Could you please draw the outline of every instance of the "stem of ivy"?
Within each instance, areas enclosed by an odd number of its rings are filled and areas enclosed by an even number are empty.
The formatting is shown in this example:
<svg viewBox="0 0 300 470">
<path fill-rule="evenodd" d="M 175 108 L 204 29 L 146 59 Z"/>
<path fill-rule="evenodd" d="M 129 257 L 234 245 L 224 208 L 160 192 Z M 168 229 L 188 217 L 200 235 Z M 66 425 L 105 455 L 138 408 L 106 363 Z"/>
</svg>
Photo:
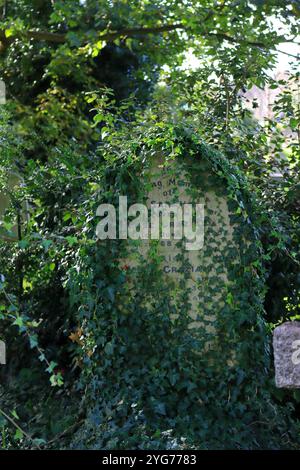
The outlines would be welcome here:
<svg viewBox="0 0 300 470">
<path fill-rule="evenodd" d="M 0 408 L 0 412 L 4 417 L 7 421 L 8 421 L 17 429 L 29 440 L 33 443 L 34 446 L 40 450 L 41 450 L 40 446 L 37 444 L 36 444 L 34 439 L 25 431 L 19 426 L 13 418 L 12 418 Z"/>
</svg>

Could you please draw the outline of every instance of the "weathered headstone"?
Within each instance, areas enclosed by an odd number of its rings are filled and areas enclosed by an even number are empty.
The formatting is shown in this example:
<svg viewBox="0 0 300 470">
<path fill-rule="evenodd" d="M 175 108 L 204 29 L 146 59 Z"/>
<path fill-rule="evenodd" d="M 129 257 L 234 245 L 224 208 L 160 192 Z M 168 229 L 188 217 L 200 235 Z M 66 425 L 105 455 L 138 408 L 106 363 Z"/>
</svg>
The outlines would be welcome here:
<svg viewBox="0 0 300 470">
<path fill-rule="evenodd" d="M 160 241 L 160 252 L 164 259 L 162 266 L 164 277 L 179 281 L 183 276 L 187 274 L 186 285 L 188 293 L 187 300 L 190 304 L 191 317 L 194 321 L 190 323 L 191 328 L 195 327 L 200 319 L 199 310 L 201 304 L 206 297 L 205 292 L 208 288 L 208 283 L 212 286 L 218 277 L 220 290 L 211 299 L 211 315 L 206 314 L 207 328 L 210 329 L 215 317 L 214 300 L 219 304 L 222 296 L 222 285 L 226 279 L 226 273 L 222 272 L 219 277 L 216 270 L 222 263 L 222 238 L 225 230 L 230 238 L 231 230 L 227 205 L 224 197 L 217 196 L 213 188 L 204 190 L 204 184 L 198 188 L 194 187 L 187 172 L 174 161 L 165 168 L 159 165 L 153 170 L 152 187 L 148 199 L 148 207 L 153 202 L 170 204 L 178 202 L 182 204 L 188 203 L 193 204 L 198 203 L 203 204 L 205 216 L 204 220 L 202 245 L 197 250 L 188 250 L 174 239 Z M 208 268 L 211 258 L 206 249 L 213 241 L 214 256 L 219 258 Z M 218 214 L 225 219 L 219 222 L 222 226 L 218 229 Z M 203 174 L 203 179 L 209 175 Z M 209 222 L 212 226 L 206 226 Z"/>
<path fill-rule="evenodd" d="M 300 322 L 293 321 L 284 323 L 276 328 L 274 329 L 273 342 L 275 365 L 275 380 L 277 388 L 300 388 Z"/>
<path fill-rule="evenodd" d="M 6 363 L 6 346 L 4 342 L 0 340 L 0 365 L 5 365 Z"/>
<path fill-rule="evenodd" d="M 163 258 L 161 265 L 163 280 L 166 286 L 171 283 L 186 292 L 185 299 L 189 309 L 191 321 L 188 327 L 193 328 L 204 327 L 206 332 L 214 336 L 216 317 L 225 305 L 230 283 L 228 279 L 228 268 L 238 262 L 237 249 L 233 236 L 234 225 L 231 221 L 231 214 L 227 203 L 225 183 L 212 176 L 212 169 L 203 161 L 198 163 L 198 183 L 192 180 L 193 170 L 189 171 L 186 165 L 182 166 L 178 160 L 169 161 L 167 165 L 161 159 L 157 158 L 149 171 L 149 188 L 147 205 L 150 210 L 152 204 L 158 203 L 177 204 L 202 204 L 204 209 L 203 241 L 197 249 L 186 250 L 186 240 L 166 239 L 159 239 L 159 253 Z M 150 244 L 149 240 L 142 240 L 140 251 L 146 258 Z M 225 261 L 226 255 L 230 255 L 230 261 Z M 184 287 L 179 287 L 184 280 Z M 126 261 L 129 265 L 133 263 Z"/>
</svg>

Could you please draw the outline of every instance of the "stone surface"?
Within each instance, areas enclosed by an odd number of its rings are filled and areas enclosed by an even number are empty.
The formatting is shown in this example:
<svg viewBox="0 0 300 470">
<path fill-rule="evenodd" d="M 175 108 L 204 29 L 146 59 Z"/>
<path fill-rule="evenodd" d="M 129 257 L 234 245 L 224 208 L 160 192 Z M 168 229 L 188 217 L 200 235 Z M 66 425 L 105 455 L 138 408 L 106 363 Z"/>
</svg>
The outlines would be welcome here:
<svg viewBox="0 0 300 470">
<path fill-rule="evenodd" d="M 300 388 L 300 322 L 287 322 L 274 329 L 273 341 L 275 365 L 275 380 L 277 388 Z"/>
<path fill-rule="evenodd" d="M 206 331 L 215 336 L 215 325 L 216 317 L 225 305 L 229 283 L 228 276 L 228 270 L 229 266 L 225 260 L 225 254 L 231 253 L 230 265 L 238 262 L 237 247 L 233 237 L 233 226 L 230 219 L 230 211 L 227 203 L 226 188 L 219 180 L 217 186 L 210 182 L 212 170 L 204 169 L 200 170 L 203 164 L 199 163 L 200 182 L 196 185 L 192 184 L 190 176 L 176 160 L 166 167 L 157 159 L 150 170 L 150 181 L 147 204 L 148 208 L 155 203 L 195 203 L 203 204 L 205 217 L 204 228 L 204 246 L 199 250 L 188 251 L 182 248 L 182 244 L 176 240 L 159 240 L 159 253 L 162 258 L 161 268 L 166 285 L 176 285 L 178 290 L 183 289 L 186 294 L 186 303 L 189 307 L 191 321 L 189 327 L 191 328 L 204 327 Z M 139 250 L 146 260 L 148 256 L 149 241 L 144 239 Z M 126 263 L 130 266 L 138 265 L 138 261 L 126 259 Z M 184 288 L 179 286 L 184 280 Z"/>
<path fill-rule="evenodd" d="M 160 240 L 160 254 L 165 258 L 162 267 L 165 278 L 178 283 L 187 273 L 186 286 L 188 294 L 187 299 L 190 303 L 191 318 L 195 321 L 190 324 L 191 329 L 198 325 L 199 317 L 203 317 L 200 306 L 205 295 L 205 284 L 219 277 L 221 290 L 214 296 L 218 304 L 222 296 L 222 286 L 226 278 L 226 272 L 216 273 L 219 263 L 215 262 L 211 269 L 207 269 L 206 263 L 210 263 L 211 257 L 207 259 L 205 249 L 211 242 L 211 234 L 214 241 L 214 255 L 220 254 L 220 263 L 222 263 L 221 256 L 223 243 L 221 239 L 223 230 L 227 231 L 227 236 L 231 239 L 231 230 L 226 199 L 217 196 L 212 188 L 203 192 L 194 193 L 195 202 L 204 204 L 204 212 L 206 216 L 211 211 L 211 222 L 206 221 L 204 228 L 204 246 L 199 250 L 188 251 L 182 248 L 177 240 Z M 170 204 L 174 202 L 185 203 L 193 203 L 193 188 L 188 174 L 181 171 L 177 172 L 178 168 L 175 162 L 165 169 L 158 166 L 152 170 L 152 188 L 149 193 L 148 200 L 148 207 L 153 203 L 166 203 Z M 215 310 L 206 317 L 207 323 L 206 329 L 213 331 L 213 326 L 208 324 L 215 321 Z M 218 211 L 224 218 L 224 224 L 221 230 L 215 230 L 218 225 L 217 215 Z M 184 257 L 184 267 L 182 272 L 182 261 L 178 260 L 181 253 Z"/>
<path fill-rule="evenodd" d="M 0 364 L 4 365 L 5 363 L 6 365 L 6 347 L 4 342 L 2 341 L 0 341 Z"/>
</svg>

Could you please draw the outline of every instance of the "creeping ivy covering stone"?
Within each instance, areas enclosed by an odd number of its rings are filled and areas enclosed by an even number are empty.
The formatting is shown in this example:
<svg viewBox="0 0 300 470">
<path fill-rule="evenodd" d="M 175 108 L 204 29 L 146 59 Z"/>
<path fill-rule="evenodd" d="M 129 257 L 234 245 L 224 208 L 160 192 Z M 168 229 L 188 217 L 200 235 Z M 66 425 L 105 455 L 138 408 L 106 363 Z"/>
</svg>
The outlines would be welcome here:
<svg viewBox="0 0 300 470">
<path fill-rule="evenodd" d="M 95 444 L 100 438 L 102 445 L 138 446 L 142 438 L 144 447 L 150 446 L 169 428 L 179 447 L 183 445 L 179 438 L 185 437 L 201 448 L 246 447 L 269 447 L 284 446 L 280 437 L 288 419 L 284 411 L 274 405 L 270 383 L 273 374 L 270 358 L 270 339 L 264 319 L 263 303 L 265 290 L 263 259 L 264 255 L 259 235 L 260 215 L 257 211 L 246 181 L 224 156 L 207 145 L 195 134 L 181 127 L 167 124 L 135 131 L 134 146 L 122 139 L 116 141 L 112 140 L 105 146 L 106 168 L 101 179 L 96 205 L 103 202 L 117 205 L 119 195 L 129 194 L 129 203 L 147 201 L 149 194 L 149 170 L 158 152 L 163 162 L 177 162 L 176 171 L 187 173 L 192 185 L 190 195 L 195 201 L 198 197 L 207 198 L 211 191 L 227 203 L 227 223 L 220 203 L 212 210 L 208 207 L 206 218 L 206 243 L 203 250 L 198 253 L 202 276 L 197 279 L 199 298 L 197 306 L 189 301 L 191 272 L 187 271 L 178 284 L 167 281 L 162 266 L 161 248 L 159 242 L 148 242 L 147 254 L 135 240 L 105 240 L 80 250 L 80 269 L 73 270 L 72 277 L 73 294 L 80 298 L 78 318 L 83 327 L 83 360 L 86 367 L 81 380 L 87 385 L 89 398 L 94 405 L 84 428 Z M 85 445 L 84 434 L 80 431 L 74 439 L 74 447 Z M 125 263 L 133 252 L 135 256 L 133 264 Z M 186 263 L 184 252 L 178 262 Z M 121 145 L 123 155 L 118 155 L 117 150 Z M 220 236 L 223 244 L 215 244 Z"/>
</svg>

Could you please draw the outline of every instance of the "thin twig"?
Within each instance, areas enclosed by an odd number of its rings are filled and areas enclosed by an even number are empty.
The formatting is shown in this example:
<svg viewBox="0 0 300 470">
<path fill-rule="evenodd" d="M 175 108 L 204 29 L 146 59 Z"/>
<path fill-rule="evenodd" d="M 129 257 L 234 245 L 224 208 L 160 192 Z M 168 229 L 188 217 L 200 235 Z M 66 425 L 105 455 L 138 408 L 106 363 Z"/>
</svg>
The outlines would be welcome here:
<svg viewBox="0 0 300 470">
<path fill-rule="evenodd" d="M 55 437 L 49 441 L 48 440 L 47 445 L 53 444 L 53 443 L 67 435 L 71 432 L 75 431 L 84 421 L 84 419 L 81 419 L 81 420 L 73 424 L 67 428 L 62 432 Z"/>
<path fill-rule="evenodd" d="M 39 445 L 35 443 L 34 439 L 25 431 L 15 422 L 15 420 L 8 415 L 0 408 L 0 413 L 16 428 L 29 440 L 40 450 L 41 450 L 40 446 Z"/>
</svg>

